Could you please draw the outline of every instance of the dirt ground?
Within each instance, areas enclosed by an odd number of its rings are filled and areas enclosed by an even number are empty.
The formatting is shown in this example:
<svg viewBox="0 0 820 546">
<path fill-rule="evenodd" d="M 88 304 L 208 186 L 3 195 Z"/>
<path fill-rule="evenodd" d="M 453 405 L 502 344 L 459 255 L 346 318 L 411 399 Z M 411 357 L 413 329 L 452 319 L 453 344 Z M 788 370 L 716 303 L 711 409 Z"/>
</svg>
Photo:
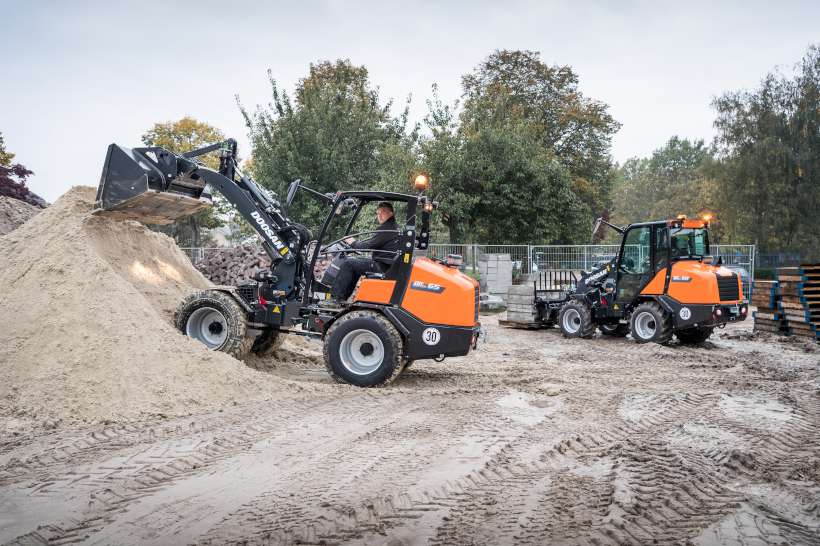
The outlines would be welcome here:
<svg viewBox="0 0 820 546">
<path fill-rule="evenodd" d="M 557 332 L 500 329 L 495 316 L 481 316 L 490 338 L 469 357 L 416 363 L 391 387 L 369 391 L 331 383 L 321 364 L 318 342 L 290 341 L 276 366 L 257 362 L 260 373 L 303 384 L 315 397 L 281 395 L 270 401 L 239 403 L 212 413 L 140 423 L 11 435 L 0 439 L 0 543 L 29 544 L 339 543 L 354 544 L 820 544 L 820 355 L 816 343 L 750 334 L 751 323 L 728 328 L 702 347 L 638 345 L 627 339 L 563 340 Z"/>
</svg>

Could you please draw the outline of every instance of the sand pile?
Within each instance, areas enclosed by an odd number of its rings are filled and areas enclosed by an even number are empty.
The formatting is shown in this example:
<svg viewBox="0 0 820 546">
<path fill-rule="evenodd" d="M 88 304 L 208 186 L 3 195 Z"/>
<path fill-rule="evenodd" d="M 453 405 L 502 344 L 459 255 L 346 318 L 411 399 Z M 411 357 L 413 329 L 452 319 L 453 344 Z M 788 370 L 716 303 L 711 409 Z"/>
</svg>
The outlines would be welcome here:
<svg viewBox="0 0 820 546">
<path fill-rule="evenodd" d="M 41 424 L 132 420 L 160 414 L 181 415 L 242 400 L 268 398 L 287 383 L 251 369 L 223 353 L 210 352 L 200 344 L 178 333 L 170 323 L 170 316 L 180 299 L 190 290 L 208 286 L 208 281 L 194 268 L 169 237 L 151 231 L 136 222 L 114 220 L 89 215 L 96 190 L 89 187 L 74 187 L 49 208 L 0 240 L 0 316 L 4 317 L 0 334 L 0 367 L 4 376 L 0 386 L 0 417 L 5 428 Z"/>
<path fill-rule="evenodd" d="M 24 223 L 37 214 L 42 211 L 42 209 L 20 200 L 5 196 L 0 196 L 0 236 L 5 235 Z"/>
</svg>

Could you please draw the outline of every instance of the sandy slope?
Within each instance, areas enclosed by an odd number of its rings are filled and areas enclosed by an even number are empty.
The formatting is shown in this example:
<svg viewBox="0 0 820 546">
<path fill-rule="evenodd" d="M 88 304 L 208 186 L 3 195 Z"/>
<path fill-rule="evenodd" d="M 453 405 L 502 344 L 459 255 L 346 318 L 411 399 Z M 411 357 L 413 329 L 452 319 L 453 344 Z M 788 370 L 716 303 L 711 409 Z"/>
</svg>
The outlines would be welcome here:
<svg viewBox="0 0 820 546">
<path fill-rule="evenodd" d="M 269 398 L 286 389 L 286 383 L 252 370 L 225 354 L 209 352 L 201 345 L 179 334 L 170 323 L 171 313 L 183 296 L 193 289 L 207 287 L 208 283 L 167 236 L 150 231 L 139 223 L 91 216 L 94 188 L 74 187 L 53 205 L 0 240 L 0 315 L 4 321 L 0 333 L 0 367 L 4 376 L 0 386 L 0 430 L 42 425 L 53 426 L 75 422 L 115 422 L 157 415 L 181 415 L 249 400 Z"/>
</svg>

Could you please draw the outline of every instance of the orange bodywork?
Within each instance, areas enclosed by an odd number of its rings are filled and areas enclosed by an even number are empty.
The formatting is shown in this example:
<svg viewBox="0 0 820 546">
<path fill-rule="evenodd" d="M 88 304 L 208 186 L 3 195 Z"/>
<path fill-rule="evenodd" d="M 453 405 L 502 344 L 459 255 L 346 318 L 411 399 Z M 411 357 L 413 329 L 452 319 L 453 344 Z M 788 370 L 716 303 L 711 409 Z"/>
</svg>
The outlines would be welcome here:
<svg viewBox="0 0 820 546">
<path fill-rule="evenodd" d="M 476 322 L 476 290 L 478 283 L 455 268 L 448 267 L 427 258 L 420 257 L 414 260 L 409 280 L 400 306 L 424 323 L 454 326 L 474 326 Z M 396 282 L 396 280 L 362 279 L 352 301 L 381 304 L 389 304 Z"/>
<path fill-rule="evenodd" d="M 727 303 L 721 302 L 716 275 L 724 276 L 733 275 L 732 271 L 726 268 L 702 263 L 698 261 L 683 260 L 672 264 L 672 275 L 667 294 L 680 303 L 699 304 L 708 304 Z M 643 295 L 658 295 L 663 294 L 666 274 L 666 267 L 657 272 L 653 279 L 645 286 L 641 293 Z M 674 281 L 674 277 L 689 278 L 689 281 L 681 282 Z M 742 294 L 742 282 L 738 275 L 738 285 L 739 293 Z"/>
<path fill-rule="evenodd" d="M 458 326 L 474 326 L 476 322 L 476 290 L 478 282 L 462 273 L 456 268 L 451 268 L 426 258 L 418 258 L 414 260 L 408 286 L 401 304 L 401 307 L 425 323 Z M 434 292 L 413 287 L 415 282 L 416 286 L 429 285 L 438 285 L 444 289 L 440 292 Z"/>
<path fill-rule="evenodd" d="M 396 281 L 392 280 L 370 279 L 363 278 L 361 281 L 354 297 L 354 302 L 363 302 L 381 304 L 389 304 L 391 296 L 395 287 Z"/>
</svg>

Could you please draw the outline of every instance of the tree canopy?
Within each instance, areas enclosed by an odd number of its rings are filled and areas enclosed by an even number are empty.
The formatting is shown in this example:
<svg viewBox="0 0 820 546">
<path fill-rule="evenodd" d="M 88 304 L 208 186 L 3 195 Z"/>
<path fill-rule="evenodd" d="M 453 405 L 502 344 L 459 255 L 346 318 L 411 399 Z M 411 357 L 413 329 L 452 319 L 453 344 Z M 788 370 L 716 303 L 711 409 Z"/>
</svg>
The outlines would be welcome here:
<svg viewBox="0 0 820 546">
<path fill-rule="evenodd" d="M 47 205 L 46 201 L 38 195 L 30 191 L 26 184 L 27 178 L 34 174 L 33 172 L 21 164 L 12 162 L 16 154 L 7 151 L 2 133 L 0 133 L 0 196 L 4 196 L 9 197 L 23 201 L 40 208 L 45 208 Z"/>
<path fill-rule="evenodd" d="M 0 132 L 0 167 L 7 167 L 11 166 L 11 163 L 15 156 L 15 154 L 11 153 L 6 150 L 4 137 Z"/>
<path fill-rule="evenodd" d="M 501 243 L 569 243 L 582 241 L 595 214 L 605 214 L 609 207 L 613 169 L 609 153 L 611 137 L 619 125 L 608 115 L 606 105 L 583 96 L 579 89 L 577 76 L 570 67 L 547 66 L 540 59 L 538 53 L 527 51 L 496 51 L 462 79 L 464 105 L 443 105 L 436 95 L 428 104 L 429 113 L 425 121 L 431 135 L 420 144 L 424 164 L 432 174 L 445 209 L 442 220 L 449 230 L 450 240 Z"/>
<path fill-rule="evenodd" d="M 714 181 L 711 177 L 711 167 L 714 160 L 713 152 L 700 140 L 692 141 L 674 136 L 662 147 L 657 150 L 648 158 L 633 158 L 626 161 L 619 169 L 613 196 L 613 220 L 621 224 L 658 219 L 673 218 L 679 214 L 694 216 L 716 208 Z"/>
<path fill-rule="evenodd" d="M 718 97 L 713 104 L 717 112 L 715 126 L 718 131 L 716 143 L 719 154 L 723 221 L 733 238 L 754 242 L 768 249 L 800 251 L 820 256 L 820 239 L 816 220 L 820 202 L 820 46 L 811 46 L 791 76 L 775 71 L 765 76 L 757 89 L 731 92 Z"/>
<path fill-rule="evenodd" d="M 279 195 L 283 195 L 288 183 L 297 178 L 311 188 L 321 192 L 334 192 L 339 190 L 376 188 L 406 191 L 417 164 L 414 148 L 417 137 L 417 128 L 408 128 L 407 108 L 396 118 L 391 113 L 392 101 L 382 102 L 377 88 L 372 86 L 366 68 L 353 65 L 349 60 L 325 61 L 310 65 L 309 74 L 298 82 L 293 100 L 280 87 L 269 72 L 273 101 L 266 107 L 259 107 L 252 113 L 242 108 L 249 129 L 253 147 L 253 172 L 257 179 Z M 298 198 L 291 211 L 293 217 L 310 226 L 316 226 L 326 213 L 323 206 L 309 198 Z"/>
</svg>

